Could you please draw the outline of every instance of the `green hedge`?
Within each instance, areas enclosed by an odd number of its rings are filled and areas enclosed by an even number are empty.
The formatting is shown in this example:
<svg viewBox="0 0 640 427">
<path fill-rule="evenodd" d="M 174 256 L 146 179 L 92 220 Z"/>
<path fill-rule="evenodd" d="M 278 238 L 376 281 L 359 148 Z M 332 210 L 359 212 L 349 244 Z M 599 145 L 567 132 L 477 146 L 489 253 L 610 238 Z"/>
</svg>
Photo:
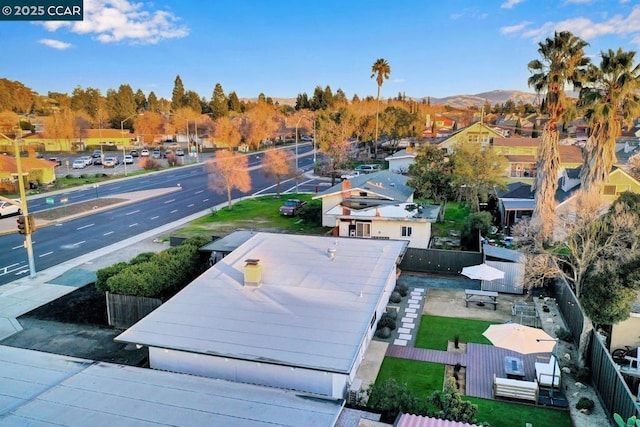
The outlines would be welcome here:
<svg viewBox="0 0 640 427">
<path fill-rule="evenodd" d="M 198 249 L 210 241 L 205 238 L 201 237 L 186 239 L 182 245 L 168 249 L 158 253 L 151 252 L 139 254 L 128 263 L 121 262 L 97 271 L 96 287 L 98 291 L 124 295 L 158 298 L 166 298 L 171 296 L 195 279 L 203 270 L 206 263 L 201 259 Z"/>
</svg>

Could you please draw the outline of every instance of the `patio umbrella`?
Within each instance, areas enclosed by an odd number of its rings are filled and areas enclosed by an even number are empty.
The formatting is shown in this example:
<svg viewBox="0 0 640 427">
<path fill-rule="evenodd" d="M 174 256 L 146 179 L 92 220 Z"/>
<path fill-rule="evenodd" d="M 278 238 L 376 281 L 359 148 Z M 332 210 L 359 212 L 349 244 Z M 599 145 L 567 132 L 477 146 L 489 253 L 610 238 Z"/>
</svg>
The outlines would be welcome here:
<svg viewBox="0 0 640 427">
<path fill-rule="evenodd" d="M 505 273 L 500 270 L 483 263 L 483 264 L 465 267 L 462 270 L 461 274 L 466 276 L 472 279 L 481 280 L 491 281 L 505 278 Z"/>
<path fill-rule="evenodd" d="M 542 353 L 547 353 L 552 352 L 556 344 L 556 340 L 541 329 L 530 327 L 515 323 L 500 324 L 492 325 L 482 334 L 492 342 L 494 346 L 517 352 L 521 354 Z"/>
</svg>

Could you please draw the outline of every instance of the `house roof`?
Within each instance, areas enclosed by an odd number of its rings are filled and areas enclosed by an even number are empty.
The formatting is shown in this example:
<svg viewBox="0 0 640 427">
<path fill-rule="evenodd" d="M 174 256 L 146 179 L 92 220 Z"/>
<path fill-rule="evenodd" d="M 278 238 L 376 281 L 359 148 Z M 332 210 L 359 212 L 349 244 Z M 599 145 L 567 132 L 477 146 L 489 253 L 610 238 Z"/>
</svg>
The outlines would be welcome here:
<svg viewBox="0 0 640 427">
<path fill-rule="evenodd" d="M 409 177 L 384 170 L 374 173 L 362 175 L 349 179 L 350 187 L 347 191 L 360 190 L 370 193 L 374 193 L 388 199 L 403 202 L 405 201 L 413 194 L 414 190 L 406 185 Z M 345 190 L 343 183 L 339 183 L 313 197 L 314 199 L 321 198 L 330 195 L 340 193 Z"/>
<path fill-rule="evenodd" d="M 510 249 L 497 246 L 493 246 L 486 243 L 482 245 L 483 251 L 486 257 L 490 258 L 494 258 L 497 260 L 504 260 L 514 262 L 525 263 L 525 258 L 524 254 L 518 251 Z"/>
<path fill-rule="evenodd" d="M 497 193 L 498 197 L 500 198 L 519 199 L 517 198 L 528 199 L 533 199 L 535 196 L 531 189 L 531 184 L 522 182 L 514 182 L 507 184 L 507 189 L 503 191 L 498 189 Z"/>
<path fill-rule="evenodd" d="M 403 149 L 403 150 L 398 151 L 392 155 L 385 158 L 386 161 L 393 160 L 408 158 L 416 158 L 416 154 L 415 150 L 408 151 L 407 149 Z"/>
<path fill-rule="evenodd" d="M 39 159 L 31 157 L 21 157 L 21 166 L 24 171 L 28 171 L 32 169 L 55 168 L 55 163 L 47 160 Z M 17 173 L 17 169 L 16 158 L 12 156 L 4 155 L 0 155 L 0 171 L 5 172 L 13 173 Z"/>
<path fill-rule="evenodd" d="M 583 162 L 582 153 L 582 149 L 575 145 L 559 145 L 559 151 L 560 159 L 561 163 L 570 164 L 580 164 Z M 506 157 L 510 163 L 520 162 L 535 163 L 537 159 L 535 155 L 506 155 Z"/>
<path fill-rule="evenodd" d="M 407 241 L 357 239 L 281 234 L 258 233 L 196 279 L 174 297 L 117 337 L 115 341 L 210 355 L 348 374 L 357 361 L 360 346 L 383 294 L 389 276 L 395 270 L 397 261 L 407 245 Z M 262 286 L 256 287 L 244 286 L 243 272 L 246 259 L 257 259 L 262 267 Z M 328 249 L 336 249 L 335 257 L 328 257 Z"/>
<path fill-rule="evenodd" d="M 222 238 L 215 240 L 200 248 L 199 251 L 204 252 L 223 252 L 227 253 L 234 250 L 256 234 L 256 231 L 246 230 L 238 230 Z"/>
<path fill-rule="evenodd" d="M 529 138 L 519 137 L 509 138 L 497 137 L 493 139 L 493 146 L 496 147 L 538 147 L 541 139 L 539 138 Z"/>
<path fill-rule="evenodd" d="M 441 208 L 441 205 L 421 205 L 418 211 L 406 208 L 418 205 L 415 203 L 401 203 L 399 204 L 385 205 L 369 207 L 361 209 L 353 209 L 347 206 L 341 204 L 336 206 L 325 213 L 331 215 L 336 215 L 342 218 L 352 218 L 357 219 L 372 218 L 376 218 L 380 220 L 421 220 L 429 222 L 436 221 Z M 350 210 L 348 214 L 343 214 L 344 209 Z"/>
<path fill-rule="evenodd" d="M 125 426 L 156 425 L 165 426 L 218 425 L 251 426 L 296 425 L 333 426 L 342 408 L 342 400 L 295 392 L 287 390 L 135 367 L 95 362 L 63 356 L 4 346 L 0 346 L 0 382 L 3 386 L 0 402 L 1 425 L 102 425 Z"/>
<path fill-rule="evenodd" d="M 464 422 L 453 421 L 430 417 L 403 413 L 400 416 L 394 425 L 394 427 L 480 427 L 476 424 L 471 424 Z"/>
</svg>

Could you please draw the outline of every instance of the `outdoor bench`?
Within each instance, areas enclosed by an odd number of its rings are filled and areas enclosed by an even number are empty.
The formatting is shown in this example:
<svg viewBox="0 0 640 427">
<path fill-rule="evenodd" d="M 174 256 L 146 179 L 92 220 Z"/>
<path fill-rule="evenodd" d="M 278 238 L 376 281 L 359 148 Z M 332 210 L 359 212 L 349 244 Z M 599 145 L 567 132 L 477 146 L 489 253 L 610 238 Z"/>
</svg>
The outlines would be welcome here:
<svg viewBox="0 0 640 427">
<path fill-rule="evenodd" d="M 493 392 L 494 397 L 501 397 L 525 400 L 528 400 L 537 403 L 539 390 L 537 381 L 528 381 L 503 378 L 497 377 L 494 373 Z"/>
<path fill-rule="evenodd" d="M 465 307 L 468 307 L 468 302 L 475 302 L 485 304 L 493 304 L 495 311 L 497 308 L 497 302 L 498 292 L 492 291 L 483 291 L 479 290 L 465 289 Z"/>
</svg>

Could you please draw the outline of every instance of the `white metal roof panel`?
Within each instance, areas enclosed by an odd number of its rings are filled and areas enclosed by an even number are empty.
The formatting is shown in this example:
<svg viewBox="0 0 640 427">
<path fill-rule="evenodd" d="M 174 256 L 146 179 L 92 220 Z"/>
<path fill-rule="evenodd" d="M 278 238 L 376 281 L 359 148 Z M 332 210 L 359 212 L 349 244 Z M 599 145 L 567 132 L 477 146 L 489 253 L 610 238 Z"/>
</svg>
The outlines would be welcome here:
<svg viewBox="0 0 640 427">
<path fill-rule="evenodd" d="M 323 399 L 316 396 L 279 389 L 127 366 L 99 363 L 87 367 L 64 378 L 60 378 L 0 415 L 0 424 L 4 426 L 52 426 L 156 426 L 160 425 L 181 426 L 208 425 L 259 426 L 333 426 L 341 410 L 343 401 L 335 399 Z M 47 355 L 54 365 L 60 364 L 61 356 Z M 17 349 L 29 357 L 33 351 Z M 0 367 L 6 363 L 0 361 Z"/>
<path fill-rule="evenodd" d="M 403 241 L 371 240 L 281 234 L 259 233 L 203 274 L 174 297 L 116 338 L 116 340 L 156 347 L 251 360 L 266 361 L 287 365 L 345 373 L 349 372 L 355 361 L 359 347 L 367 330 L 386 283 L 407 243 Z M 259 259 L 262 267 L 262 286 L 258 288 L 243 287 L 245 259 Z M 328 256 L 328 248 L 336 250 L 335 259 Z"/>
</svg>

